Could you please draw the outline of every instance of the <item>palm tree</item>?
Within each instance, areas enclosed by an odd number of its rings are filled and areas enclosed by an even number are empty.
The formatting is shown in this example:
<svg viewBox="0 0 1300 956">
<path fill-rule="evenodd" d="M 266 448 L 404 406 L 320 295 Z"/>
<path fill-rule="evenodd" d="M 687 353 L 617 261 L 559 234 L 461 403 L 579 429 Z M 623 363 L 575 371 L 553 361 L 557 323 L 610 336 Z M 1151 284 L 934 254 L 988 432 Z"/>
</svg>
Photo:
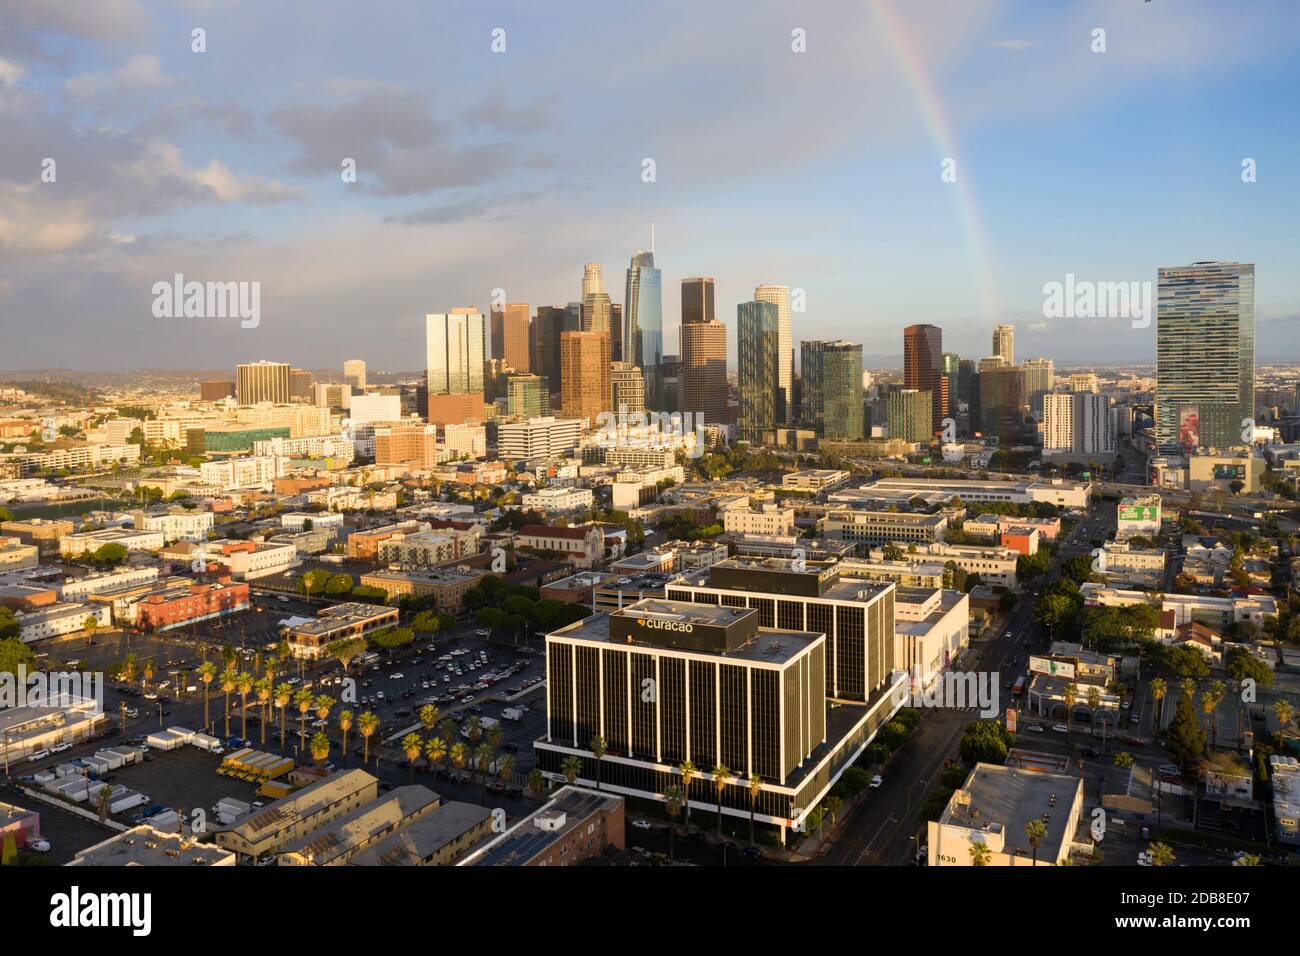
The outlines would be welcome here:
<svg viewBox="0 0 1300 956">
<path fill-rule="evenodd" d="M 603 736 L 597 734 L 590 742 L 589 747 L 595 759 L 595 781 L 597 790 L 601 789 L 601 774 L 602 760 L 608 749 L 607 742 Z"/>
<path fill-rule="evenodd" d="M 1067 712 L 1067 738 L 1072 735 L 1072 719 L 1077 698 L 1078 692 L 1077 685 L 1072 682 L 1065 687 L 1064 696 Z"/>
<path fill-rule="evenodd" d="M 756 802 L 762 791 L 762 782 L 759 776 L 751 773 L 747 781 L 750 800 L 749 842 L 752 846 L 755 842 L 754 837 L 755 822 Z"/>
<path fill-rule="evenodd" d="M 1214 680 L 1203 694 L 1202 699 L 1202 710 L 1206 718 L 1207 724 L 1211 734 L 1211 749 L 1217 749 L 1217 708 L 1226 695 L 1226 686 L 1222 680 Z"/>
<path fill-rule="evenodd" d="M 146 659 L 143 664 L 142 669 L 142 686 L 146 686 L 152 682 L 155 671 L 155 665 L 152 659 Z"/>
<path fill-rule="evenodd" d="M 346 766 L 347 754 L 347 747 L 348 735 L 354 723 L 354 713 L 349 709 L 342 710 L 338 717 L 338 723 L 341 733 L 341 740 L 342 758 Z"/>
<path fill-rule="evenodd" d="M 260 723 L 261 731 L 260 738 L 261 746 L 266 747 L 266 727 L 268 720 L 268 707 L 273 694 L 273 685 L 271 677 L 263 677 L 256 682 L 255 691 L 260 707 L 261 716 Z"/>
<path fill-rule="evenodd" d="M 499 721 L 488 728 L 486 734 L 487 741 L 494 750 L 499 750 L 504 736 L 504 732 L 502 726 Z"/>
<path fill-rule="evenodd" d="M 417 734 L 412 732 L 405 735 L 401 742 L 401 746 L 406 756 L 408 763 L 408 783 L 413 782 L 414 761 L 420 757 L 423 747 L 422 738 Z"/>
<path fill-rule="evenodd" d="M 682 812 L 686 797 L 684 789 L 677 785 L 670 785 L 665 790 L 664 795 L 666 807 L 672 822 L 669 830 L 670 840 L 670 862 L 674 857 L 674 837 L 678 817 Z"/>
<path fill-rule="evenodd" d="M 513 777 L 516 764 L 515 758 L 511 754 L 506 754 L 497 759 L 497 773 L 498 777 L 504 784 L 509 785 Z"/>
<path fill-rule="evenodd" d="M 285 721 L 286 711 L 293 698 L 293 687 L 287 683 L 281 683 L 275 688 L 274 703 L 280 712 L 280 745 L 282 753 L 285 748 Z"/>
<path fill-rule="evenodd" d="M 1280 734 L 1284 736 L 1290 726 L 1295 714 L 1294 706 L 1287 700 L 1283 698 L 1279 698 L 1274 705 L 1275 715 L 1279 723 L 1280 730 Z"/>
<path fill-rule="evenodd" d="M 210 727 L 209 714 L 209 700 L 210 686 L 217 676 L 217 668 L 213 662 L 205 660 L 199 667 L 197 671 L 204 689 L 204 729 L 208 731 Z"/>
<path fill-rule="evenodd" d="M 248 699 L 253 689 L 255 681 L 251 673 L 247 672 L 241 672 L 238 679 L 238 691 L 241 697 L 242 704 L 241 709 L 241 738 L 248 740 L 246 731 Z"/>
<path fill-rule="evenodd" d="M 682 779 L 683 799 L 686 827 L 689 832 L 690 825 L 690 813 L 689 792 L 690 784 L 699 771 L 695 764 L 691 760 L 680 762 L 678 771 Z"/>
<path fill-rule="evenodd" d="M 300 688 L 294 695 L 294 702 L 300 712 L 300 750 L 306 751 L 305 722 L 307 715 L 311 712 L 315 698 L 311 691 L 305 688 Z"/>
<path fill-rule="evenodd" d="M 330 749 L 330 741 L 326 734 L 322 731 L 317 731 L 310 740 L 309 748 L 312 760 L 317 764 L 318 768 L 321 767 L 328 757 Z"/>
<path fill-rule="evenodd" d="M 1188 699 L 1189 703 L 1194 700 L 1197 684 L 1195 680 L 1191 678 L 1183 678 L 1180 682 L 1180 688 L 1185 697 Z"/>
<path fill-rule="evenodd" d="M 109 800 L 113 792 L 111 786 L 105 785 L 99 789 L 97 796 L 97 800 L 100 822 L 102 824 L 106 823 L 107 816 L 109 811 Z"/>
<path fill-rule="evenodd" d="M 719 840 L 721 839 L 721 825 L 723 812 L 722 807 L 722 800 L 728 780 L 731 775 L 731 769 L 722 764 L 718 764 L 713 768 L 712 773 L 717 805 L 716 835 Z"/>
<path fill-rule="evenodd" d="M 1247 854 L 1243 854 L 1235 859 L 1234 865 L 1239 866 L 1259 866 L 1261 861 L 1259 855 Z"/>
<path fill-rule="evenodd" d="M 1031 846 L 1032 861 L 1031 865 L 1036 866 L 1036 857 L 1038 848 L 1047 835 L 1047 825 L 1040 819 L 1035 818 L 1027 822 L 1024 829 Z"/>
<path fill-rule="evenodd" d="M 124 658 L 120 670 L 120 674 L 122 681 L 128 685 L 133 683 L 135 674 L 137 667 L 137 658 L 134 652 L 128 652 Z"/>
<path fill-rule="evenodd" d="M 580 775 L 582 770 L 582 764 L 581 759 L 574 755 L 569 755 L 561 762 L 560 769 L 568 784 L 573 785 Z"/>
<path fill-rule="evenodd" d="M 479 716 L 471 715 L 466 722 L 463 729 L 464 735 L 472 747 L 477 745 L 483 734 L 482 725 Z"/>
<path fill-rule="evenodd" d="M 322 694 L 315 697 L 313 704 L 313 708 L 316 715 L 319 720 L 326 721 L 335 701 L 327 695 Z"/>
<path fill-rule="evenodd" d="M 546 777 L 539 768 L 534 767 L 530 772 L 527 779 L 527 788 L 534 797 L 539 800 L 546 787 Z"/>
<path fill-rule="evenodd" d="M 1172 849 L 1166 844 L 1159 842 L 1154 842 L 1149 845 L 1149 857 L 1153 866 L 1170 866 L 1174 864 L 1176 858 Z"/>
<path fill-rule="evenodd" d="M 1151 680 L 1149 686 L 1153 698 L 1156 702 L 1158 707 L 1157 718 L 1157 726 L 1159 726 L 1163 716 L 1163 703 L 1168 691 L 1167 684 L 1163 678 L 1157 677 Z"/>
<path fill-rule="evenodd" d="M 238 673 L 232 669 L 228 668 L 222 673 L 220 685 L 225 697 L 225 736 L 230 737 L 230 695 L 238 688 Z"/>
<path fill-rule="evenodd" d="M 418 717 L 421 725 L 426 735 L 431 734 L 438 721 L 439 709 L 435 704 L 429 703 L 421 707 L 418 713 Z"/>
<path fill-rule="evenodd" d="M 455 733 L 455 722 L 449 717 L 440 721 L 438 725 L 439 734 L 445 742 L 449 744 L 453 741 Z"/>
<path fill-rule="evenodd" d="M 843 804 L 842 800 L 839 796 L 832 794 L 825 802 L 826 812 L 830 815 L 833 829 L 836 824 L 837 815 Z"/>
<path fill-rule="evenodd" d="M 380 724 L 379 718 L 372 712 L 368 711 L 362 713 L 358 720 L 358 730 L 363 738 L 363 764 L 368 763 L 368 750 L 370 737 L 377 731 Z"/>
<path fill-rule="evenodd" d="M 449 754 L 449 759 L 458 772 L 463 770 L 467 763 L 469 758 L 469 749 L 466 743 L 462 741 L 456 741 L 450 745 Z M 458 794 L 463 788 L 463 776 L 458 773 Z"/>
<path fill-rule="evenodd" d="M 448 754 L 448 748 L 446 743 L 441 737 L 433 736 L 428 739 L 425 743 L 425 755 L 431 770 L 438 764 L 446 761 Z"/>
<path fill-rule="evenodd" d="M 1090 728 L 1095 736 L 1097 712 L 1100 706 L 1100 689 L 1095 686 L 1090 686 L 1087 691 L 1086 696 L 1087 704 L 1090 711 Z"/>
<path fill-rule="evenodd" d="M 1119 752 L 1113 757 L 1113 762 L 1116 767 L 1123 768 L 1128 768 L 1134 765 L 1134 758 L 1129 752 Z"/>
<path fill-rule="evenodd" d="M 988 866 L 991 858 L 991 850 L 986 843 L 976 841 L 970 844 L 969 850 L 971 865 L 977 867 Z"/>
</svg>

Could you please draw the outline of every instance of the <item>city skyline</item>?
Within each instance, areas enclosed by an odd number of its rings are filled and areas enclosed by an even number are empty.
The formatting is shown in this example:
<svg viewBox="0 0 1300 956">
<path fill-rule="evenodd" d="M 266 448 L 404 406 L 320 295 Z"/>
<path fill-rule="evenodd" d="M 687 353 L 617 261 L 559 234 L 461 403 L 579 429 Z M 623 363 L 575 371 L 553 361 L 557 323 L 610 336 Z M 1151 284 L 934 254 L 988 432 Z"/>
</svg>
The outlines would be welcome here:
<svg viewBox="0 0 1300 956">
<path fill-rule="evenodd" d="M 1258 17 L 1219 22 L 1211 4 L 1070 5 L 1049 15 L 1025 3 L 970 4 L 955 13 L 876 0 L 861 9 L 750 7 L 740 23 L 721 9 L 691 12 L 689 37 L 670 11 L 591 11 L 581 29 L 590 67 L 620 78 L 610 91 L 587 90 L 557 59 L 556 29 L 522 4 L 435 18 L 416 6 L 394 8 L 383 48 L 353 39 L 333 57 L 310 45 L 288 62 L 265 46 L 295 23 L 296 10 L 124 3 L 115 19 L 76 20 L 9 2 L 0 6 L 0 114 L 17 134 L 0 149 L 0 324 L 2 369 L 228 366 L 278 354 L 303 367 L 334 366 L 363 339 L 373 368 L 401 369 L 421 346 L 421 316 L 464 303 L 488 315 L 496 288 L 511 302 L 558 305 L 574 300 L 574 273 L 585 261 L 606 263 L 615 286 L 655 222 L 657 267 L 670 292 L 662 306 L 663 354 L 679 354 L 677 281 L 704 273 L 716 277 L 717 312 L 735 342 L 734 310 L 758 284 L 779 283 L 804 293 L 803 311 L 793 310 L 791 340 L 858 340 L 865 357 L 901 355 L 905 324 L 938 324 L 952 352 L 982 357 L 995 324 L 1015 325 L 1018 354 L 1095 361 L 1122 355 L 1155 361 L 1155 332 L 1120 319 L 1045 319 L 1043 285 L 1074 275 L 1090 281 L 1155 282 L 1157 269 L 1212 258 L 1258 264 L 1257 351 L 1280 360 L 1300 358 L 1300 281 L 1288 266 L 1295 202 L 1282 157 L 1294 154 L 1296 133 L 1274 116 L 1292 94 L 1293 76 L 1271 65 L 1295 50 L 1294 9 L 1265 3 Z M 263 316 L 255 329 L 215 320 L 158 319 L 150 312 L 151 286 L 178 273 L 200 281 L 261 282 Z M 692 82 L 665 77 L 656 64 L 685 44 L 719 62 L 714 115 L 667 123 L 658 116 L 695 117 Z M 456 35 L 435 84 L 424 78 L 422 36 Z M 1201 109 L 1192 149 L 1181 136 L 1180 104 L 1232 103 L 1232 111 Z M 655 109 L 630 118 L 610 106 L 632 85 Z M 761 149 L 738 149 L 740 129 L 786 128 Z M 1109 156 L 1076 148 L 1081 131 L 1099 143 L 1150 143 Z M 764 96 L 751 99 L 744 63 L 764 65 Z M 230 42 L 253 67 L 231 80 Z M 207 52 L 191 52 L 189 30 L 202 23 Z M 1090 32 L 1104 20 L 1106 52 L 1091 51 Z M 356 160 L 357 182 L 341 181 L 340 163 Z M 492 53 L 492 31 L 505 28 L 505 52 Z M 56 181 L 41 181 L 44 159 L 57 161 Z M 1242 181 L 1245 158 L 1259 165 L 1255 182 Z M 804 31 L 807 52 L 793 52 L 792 30 Z M 955 182 L 941 179 L 944 160 L 955 159 Z M 654 160 L 654 182 L 643 182 L 643 160 Z M 597 143 L 576 162 L 573 143 Z M 1067 74 L 1073 97 L 1055 99 Z"/>
</svg>

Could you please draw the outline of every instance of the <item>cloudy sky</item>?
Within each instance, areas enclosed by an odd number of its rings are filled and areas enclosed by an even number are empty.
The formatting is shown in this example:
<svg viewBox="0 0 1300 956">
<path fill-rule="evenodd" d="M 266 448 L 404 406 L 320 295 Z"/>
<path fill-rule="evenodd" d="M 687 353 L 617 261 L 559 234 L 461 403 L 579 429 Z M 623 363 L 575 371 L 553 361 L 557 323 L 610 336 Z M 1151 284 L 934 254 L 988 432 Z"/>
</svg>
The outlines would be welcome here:
<svg viewBox="0 0 1300 956">
<path fill-rule="evenodd" d="M 719 317 L 730 324 L 758 282 L 777 282 L 805 290 L 793 337 L 861 340 L 868 356 L 900 355 L 903 325 L 930 321 L 945 328 L 945 348 L 976 357 L 987 353 L 993 323 L 1016 324 L 1018 356 L 1048 354 L 1061 363 L 1153 359 L 1154 327 L 1135 330 L 1127 319 L 1044 319 L 1043 284 L 1066 279 L 1154 282 L 1157 267 L 1214 258 L 1256 262 L 1259 359 L 1300 359 L 1300 127 L 1300 7 L 1293 0 L 1037 2 L 890 0 L 657 0 L 653 3 L 334 0 L 0 0 L 0 369 L 215 367 L 264 358 L 320 369 L 359 356 L 378 369 L 421 368 L 423 314 L 465 304 L 487 309 L 493 288 L 534 306 L 577 299 L 584 261 L 601 262 L 616 302 L 629 256 L 648 245 L 651 221 L 664 284 L 666 351 L 676 351 L 680 278 L 716 276 Z M 190 280 L 260 282 L 261 324 L 252 330 L 231 319 L 155 318 L 152 286 L 178 272 Z M 357 182 L 343 182 L 343 160 L 356 160 Z M 1254 159 L 1256 182 L 1242 182 L 1242 160 Z"/>
</svg>

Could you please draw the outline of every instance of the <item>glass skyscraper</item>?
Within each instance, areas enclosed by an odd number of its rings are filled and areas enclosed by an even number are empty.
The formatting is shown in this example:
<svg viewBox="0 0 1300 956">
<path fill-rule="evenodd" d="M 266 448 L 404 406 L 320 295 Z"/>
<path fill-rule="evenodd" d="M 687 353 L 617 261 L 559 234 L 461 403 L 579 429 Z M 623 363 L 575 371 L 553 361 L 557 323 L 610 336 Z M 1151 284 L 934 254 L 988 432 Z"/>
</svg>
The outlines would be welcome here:
<svg viewBox="0 0 1300 956">
<path fill-rule="evenodd" d="M 740 438 L 756 443 L 761 441 L 764 430 L 773 428 L 778 422 L 777 413 L 779 386 L 778 309 L 775 303 L 751 301 L 738 304 L 737 340 L 739 411 L 737 430 Z"/>
<path fill-rule="evenodd" d="M 1183 267 L 1166 267 L 1158 270 L 1157 333 L 1156 441 L 1162 451 L 1191 450 L 1197 447 L 1225 448 L 1245 443 L 1241 433 L 1253 420 L 1255 306 L 1253 264 L 1206 261 Z"/>
<path fill-rule="evenodd" d="M 862 345 L 841 340 L 825 344 L 822 354 L 822 401 L 824 421 L 824 437 L 833 440 L 859 441 L 864 435 L 863 415 L 862 358 Z"/>
<path fill-rule="evenodd" d="M 654 253 L 642 251 L 632 257 L 627 274 L 622 329 L 622 359 L 642 368 L 646 384 L 646 406 L 652 409 L 659 409 L 659 367 L 663 357 L 661 273 L 654 265 Z"/>
</svg>

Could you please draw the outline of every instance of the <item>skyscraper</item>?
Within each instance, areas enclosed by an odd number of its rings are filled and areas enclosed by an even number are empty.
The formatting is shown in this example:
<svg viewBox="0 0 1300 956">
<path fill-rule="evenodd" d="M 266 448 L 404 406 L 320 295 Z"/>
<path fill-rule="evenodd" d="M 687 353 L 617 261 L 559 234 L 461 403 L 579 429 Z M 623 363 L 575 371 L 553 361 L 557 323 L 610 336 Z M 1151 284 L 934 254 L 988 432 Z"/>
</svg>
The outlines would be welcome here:
<svg viewBox="0 0 1300 956">
<path fill-rule="evenodd" d="M 1201 447 L 1225 448 L 1243 444 L 1242 431 L 1253 422 L 1255 292 L 1253 264 L 1206 261 L 1183 267 L 1165 267 L 1158 271 L 1157 332 L 1156 442 L 1163 451 Z"/>
<path fill-rule="evenodd" d="M 564 323 L 567 312 L 566 306 L 539 306 L 531 328 L 532 369 L 546 379 L 553 395 L 557 398 L 560 388 L 560 335 L 564 328 Z"/>
<path fill-rule="evenodd" d="M 529 343 L 530 310 L 528 303 L 506 303 L 499 309 L 493 309 L 491 317 L 492 357 L 503 361 L 517 372 L 526 373 L 532 371 Z"/>
<path fill-rule="evenodd" d="M 561 333 L 561 398 L 562 416 L 566 418 L 584 418 L 593 423 L 599 414 L 610 410 L 612 394 L 611 389 L 608 331 L 566 331 Z"/>
<path fill-rule="evenodd" d="M 426 374 L 429 398 L 429 422 L 435 424 L 455 424 L 483 419 L 486 323 L 484 315 L 472 308 L 454 308 L 449 314 L 426 314 Z"/>
<path fill-rule="evenodd" d="M 654 265 L 654 250 L 637 252 L 632 258 L 626 276 L 626 290 L 623 312 L 623 343 L 621 352 L 623 360 L 641 367 L 645 378 L 647 408 L 660 410 L 657 384 L 660 376 L 660 365 L 663 355 L 661 273 Z"/>
<path fill-rule="evenodd" d="M 860 441 L 864 435 L 863 415 L 864 407 L 862 383 L 862 345 L 841 340 L 828 343 L 822 353 L 822 399 L 824 418 L 823 437 L 833 440 Z"/>
<path fill-rule="evenodd" d="M 548 382 L 544 377 L 533 374 L 509 376 L 507 383 L 507 413 L 512 417 L 528 420 L 550 415 L 550 391 Z"/>
<path fill-rule="evenodd" d="M 804 340 L 800 347 L 800 364 L 801 392 L 796 417 L 802 425 L 820 430 L 824 421 L 823 386 L 823 354 L 828 342 L 824 340 Z"/>
<path fill-rule="evenodd" d="M 311 403 L 314 396 L 315 381 L 311 371 L 295 368 L 290 368 L 290 401 Z"/>
<path fill-rule="evenodd" d="M 1063 392 L 1047 394 L 1043 397 L 1044 407 L 1043 454 L 1110 455 L 1116 453 L 1116 435 L 1115 416 L 1107 396 L 1088 392 Z"/>
<path fill-rule="evenodd" d="M 611 391 L 611 411 L 619 415 L 645 412 L 644 395 L 644 378 L 641 368 L 625 362 L 611 363 L 610 371 Z"/>
<path fill-rule="evenodd" d="M 581 313 L 581 331 L 589 332 L 593 331 L 609 333 L 611 329 L 611 303 L 608 294 L 603 292 L 593 292 L 584 296 Z"/>
<path fill-rule="evenodd" d="M 602 266 L 598 263 L 585 263 L 581 289 L 581 295 L 584 300 L 590 294 L 606 292 L 604 284 Z"/>
<path fill-rule="evenodd" d="M 715 319 L 705 321 L 682 322 L 681 331 L 681 360 L 680 387 L 681 411 L 692 414 L 694 422 L 702 419 L 707 424 L 726 423 L 728 392 L 726 374 L 727 349 L 725 324 Z"/>
<path fill-rule="evenodd" d="M 1044 413 L 1044 396 L 1052 390 L 1054 382 L 1054 361 L 1050 358 L 1031 358 L 1025 360 L 1021 365 L 1025 378 L 1026 402 L 1035 418 L 1041 421 Z"/>
<path fill-rule="evenodd" d="M 365 361 L 360 359 L 350 359 L 343 362 L 343 380 L 355 390 L 362 391 L 367 387 L 366 375 L 367 371 Z"/>
<path fill-rule="evenodd" d="M 1010 366 L 1015 365 L 1014 350 L 1014 327 L 1010 325 L 997 325 L 994 330 L 992 336 L 992 354 L 1002 357 L 1005 365 Z"/>
<path fill-rule="evenodd" d="M 778 391 L 777 421 L 783 423 L 790 421 L 796 412 L 793 407 L 793 346 L 789 286 L 764 284 L 755 288 L 754 301 L 773 303 L 777 307 L 778 319 L 778 375 L 776 386 Z"/>
<path fill-rule="evenodd" d="M 955 418 L 957 415 L 961 389 L 961 359 L 956 353 L 944 352 L 942 356 L 942 373 L 947 394 L 947 399 L 945 415 Z"/>
<path fill-rule="evenodd" d="M 998 438 L 1002 445 L 1011 445 L 1018 441 L 1023 418 L 1022 407 L 1025 403 L 1024 390 L 1024 372 L 1017 366 L 998 365 L 980 369 L 980 425 L 984 435 Z"/>
<path fill-rule="evenodd" d="M 942 329 L 931 324 L 916 324 L 904 328 L 904 388 L 929 392 L 932 400 L 931 427 L 936 429 L 940 425 L 948 407 L 943 368 Z"/>
<path fill-rule="evenodd" d="M 714 279 L 710 277 L 684 278 L 681 283 L 681 325 L 711 321 L 715 320 L 715 290 Z"/>
<path fill-rule="evenodd" d="M 905 388 L 889 391 L 886 400 L 887 421 L 890 438 L 911 442 L 929 442 L 933 436 L 931 417 L 933 405 L 931 394 L 927 391 Z"/>
<path fill-rule="evenodd" d="M 237 366 L 236 389 L 238 404 L 245 405 L 267 402 L 283 404 L 290 402 L 290 366 L 286 363 L 276 363 L 263 360 L 256 363 L 241 364 Z"/>
<path fill-rule="evenodd" d="M 762 441 L 764 431 L 777 425 L 779 385 L 779 309 L 775 303 L 757 300 L 738 304 L 737 338 L 739 409 L 737 436 L 756 444 Z"/>
</svg>

